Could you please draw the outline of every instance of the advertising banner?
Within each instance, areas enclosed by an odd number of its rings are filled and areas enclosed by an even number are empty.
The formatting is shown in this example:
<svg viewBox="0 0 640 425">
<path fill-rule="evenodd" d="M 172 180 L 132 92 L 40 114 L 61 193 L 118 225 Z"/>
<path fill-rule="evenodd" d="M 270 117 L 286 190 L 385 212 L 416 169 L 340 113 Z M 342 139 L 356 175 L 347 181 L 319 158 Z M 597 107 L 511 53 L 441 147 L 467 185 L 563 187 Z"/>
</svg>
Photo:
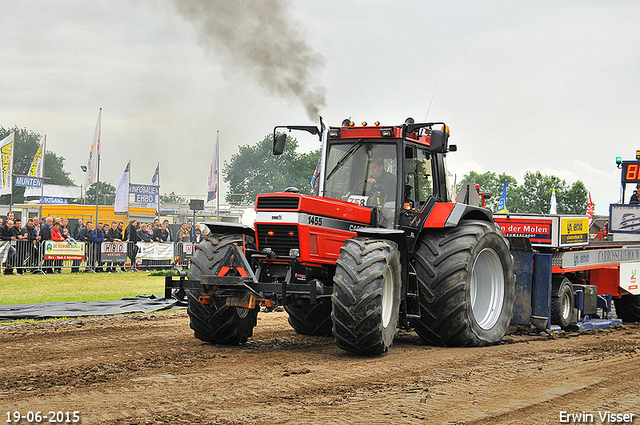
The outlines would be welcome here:
<svg viewBox="0 0 640 425">
<path fill-rule="evenodd" d="M 565 245 L 570 244 L 579 244 L 588 243 L 588 218 L 567 218 L 561 217 L 561 222 L 560 226 L 561 232 L 561 244 Z"/>
<path fill-rule="evenodd" d="M 610 207 L 609 232 L 612 233 L 640 233 L 640 206 L 636 205 L 616 205 L 612 204 Z"/>
<path fill-rule="evenodd" d="M 638 278 L 638 271 L 640 268 L 640 263 L 636 262 L 631 263 L 620 263 L 620 286 L 629 292 L 634 295 L 640 294 L 640 290 Z"/>
<path fill-rule="evenodd" d="M 517 236 L 528 237 L 531 241 L 532 244 L 543 245 L 547 245 L 551 246 L 553 242 L 552 225 L 553 223 L 552 219 L 539 218 L 535 217 L 529 218 L 513 218 L 507 219 L 502 217 L 494 216 L 496 222 L 502 230 L 505 236 Z"/>
<path fill-rule="evenodd" d="M 136 258 L 142 260 L 173 260 L 174 254 L 174 247 L 173 243 L 163 243 L 153 242 L 149 243 L 145 242 L 138 242 L 137 245 L 139 249 L 138 253 Z"/>
<path fill-rule="evenodd" d="M 57 241 L 47 240 L 44 244 L 44 250 L 45 260 L 83 260 L 85 257 L 85 242 L 79 242 L 74 244 L 64 241 Z"/>
<path fill-rule="evenodd" d="M 106 262 L 122 263 L 126 262 L 127 254 L 127 242 L 102 242 L 101 247 L 101 261 Z"/>
<path fill-rule="evenodd" d="M 134 202 L 139 203 L 146 203 L 155 204 L 158 202 L 159 192 L 159 186 L 149 185 L 145 185 L 129 184 L 129 193 L 134 193 Z"/>
</svg>

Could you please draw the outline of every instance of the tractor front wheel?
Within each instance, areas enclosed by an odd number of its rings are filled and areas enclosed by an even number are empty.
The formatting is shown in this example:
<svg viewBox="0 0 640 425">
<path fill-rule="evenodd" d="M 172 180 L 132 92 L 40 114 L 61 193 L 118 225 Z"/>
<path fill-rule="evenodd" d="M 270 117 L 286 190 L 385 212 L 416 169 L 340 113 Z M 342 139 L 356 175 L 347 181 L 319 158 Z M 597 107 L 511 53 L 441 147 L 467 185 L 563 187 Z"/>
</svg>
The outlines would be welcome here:
<svg viewBox="0 0 640 425">
<path fill-rule="evenodd" d="M 400 254 L 397 246 L 393 241 L 371 239 L 363 237 L 355 237 L 345 241 L 337 261 L 332 298 L 332 311 L 333 333 L 336 343 L 340 348 L 358 354 L 376 355 L 387 352 L 393 341 L 399 316 L 401 280 L 401 271 Z"/>
<path fill-rule="evenodd" d="M 209 343 L 218 344 L 235 345 L 245 343 L 250 336 L 257 322 L 257 315 L 259 308 L 253 309 L 247 309 L 227 306 L 225 297 L 218 297 L 212 294 L 207 303 L 200 303 L 200 291 L 196 290 L 187 291 L 188 306 L 187 311 L 190 318 L 190 326 L 196 338 Z M 243 236 L 238 234 L 213 234 L 204 237 L 199 244 L 195 245 L 188 276 L 190 280 L 201 280 L 202 276 L 215 273 L 216 270 L 228 251 L 235 245 L 242 246 L 243 242 Z M 245 237 L 245 243 L 252 244 L 253 239 Z M 237 274 L 236 271 L 228 275 Z"/>
</svg>

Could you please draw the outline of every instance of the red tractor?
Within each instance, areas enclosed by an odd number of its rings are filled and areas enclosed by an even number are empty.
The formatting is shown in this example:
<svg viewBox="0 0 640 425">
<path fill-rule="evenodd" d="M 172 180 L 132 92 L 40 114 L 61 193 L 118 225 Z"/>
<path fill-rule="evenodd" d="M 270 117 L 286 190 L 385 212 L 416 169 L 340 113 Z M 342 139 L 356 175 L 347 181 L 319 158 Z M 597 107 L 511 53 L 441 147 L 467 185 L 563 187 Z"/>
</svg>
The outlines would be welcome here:
<svg viewBox="0 0 640 425">
<path fill-rule="evenodd" d="M 393 341 L 398 326 L 414 330 L 427 344 L 453 346 L 481 346 L 498 343 L 505 334 L 512 316 L 515 283 L 514 266 L 508 243 L 487 209 L 451 201 L 446 163 L 447 153 L 457 148 L 448 144 L 449 132 L 444 123 L 417 123 L 408 118 L 402 126 L 356 125 L 346 119 L 340 127 L 287 126 L 275 128 L 273 153 L 278 156 L 285 149 L 286 133 L 277 134 L 277 129 L 302 130 L 318 136 L 322 144 L 322 159 L 314 196 L 301 195 L 296 188 L 257 196 L 255 228 L 231 224 L 208 224 L 211 232 L 195 249 L 187 281 L 181 283 L 187 290 L 190 325 L 198 339 L 216 344 L 241 344 L 251 336 L 261 306 L 283 306 L 289 316 L 289 323 L 299 333 L 309 335 L 333 335 L 338 346 L 348 351 L 361 354 L 378 354 L 387 352 Z"/>
</svg>

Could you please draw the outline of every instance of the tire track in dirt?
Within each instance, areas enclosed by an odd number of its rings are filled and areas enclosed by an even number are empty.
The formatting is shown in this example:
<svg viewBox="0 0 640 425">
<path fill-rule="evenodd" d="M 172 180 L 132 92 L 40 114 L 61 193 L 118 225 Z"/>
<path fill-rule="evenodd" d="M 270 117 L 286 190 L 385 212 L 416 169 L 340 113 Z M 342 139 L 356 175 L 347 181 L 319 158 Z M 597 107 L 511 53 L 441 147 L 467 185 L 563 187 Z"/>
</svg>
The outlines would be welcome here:
<svg viewBox="0 0 640 425">
<path fill-rule="evenodd" d="M 637 378 L 633 372 L 639 354 L 640 326 L 626 326 L 617 330 L 561 335 L 554 338 L 525 335 L 506 339 L 519 342 L 483 348 L 445 348 L 424 346 L 413 332 L 401 331 L 388 355 L 379 357 L 359 357 L 337 349 L 331 338 L 299 336 L 288 326 L 285 313 L 261 314 L 251 342 L 241 347 L 222 347 L 205 344 L 193 338 L 184 312 L 103 319 L 83 319 L 54 325 L 46 324 L 0 327 L 0 371 L 3 375 L 0 397 L 4 410 L 81 410 L 84 423 L 177 423 L 375 423 L 529 423 L 531 417 L 539 423 L 558 423 L 558 413 L 585 404 L 581 409 L 637 409 Z M 625 379 L 617 385 L 615 375 L 603 376 L 602 371 L 614 371 Z M 604 393 L 610 400 L 585 401 Z"/>
</svg>

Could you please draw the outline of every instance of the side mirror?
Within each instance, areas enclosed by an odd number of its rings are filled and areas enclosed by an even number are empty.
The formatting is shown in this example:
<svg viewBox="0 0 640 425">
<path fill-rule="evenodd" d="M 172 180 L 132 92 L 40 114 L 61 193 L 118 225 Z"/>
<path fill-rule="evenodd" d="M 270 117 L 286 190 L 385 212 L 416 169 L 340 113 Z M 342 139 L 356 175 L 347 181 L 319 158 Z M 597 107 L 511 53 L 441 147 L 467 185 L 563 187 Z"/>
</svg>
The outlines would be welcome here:
<svg viewBox="0 0 640 425">
<path fill-rule="evenodd" d="M 280 133 L 274 138 L 273 149 L 273 155 L 280 155 L 283 153 L 286 141 L 286 133 Z"/>
<path fill-rule="evenodd" d="M 430 148 L 431 152 L 436 153 L 446 153 L 448 148 L 447 144 L 449 135 L 446 131 L 436 130 L 432 130 L 431 135 Z"/>
</svg>

